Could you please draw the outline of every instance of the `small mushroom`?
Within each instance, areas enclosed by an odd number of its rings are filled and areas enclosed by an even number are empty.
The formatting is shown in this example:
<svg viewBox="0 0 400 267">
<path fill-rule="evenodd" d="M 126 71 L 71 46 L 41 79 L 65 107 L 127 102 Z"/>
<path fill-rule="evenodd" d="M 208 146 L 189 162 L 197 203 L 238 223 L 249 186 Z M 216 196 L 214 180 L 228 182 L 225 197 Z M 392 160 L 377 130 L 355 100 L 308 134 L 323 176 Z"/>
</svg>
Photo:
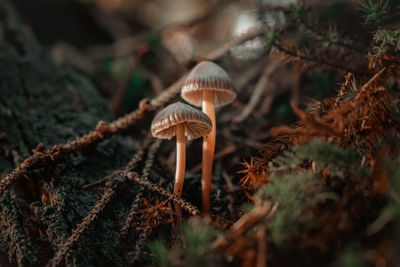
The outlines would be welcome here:
<svg viewBox="0 0 400 267">
<path fill-rule="evenodd" d="M 158 113 L 153 120 L 151 127 L 152 135 L 155 137 L 163 139 L 170 139 L 176 135 L 177 148 L 176 167 L 174 190 L 174 194 L 181 196 L 184 179 L 186 155 L 186 144 L 185 135 L 190 139 L 196 139 L 209 133 L 212 127 L 210 119 L 201 111 L 181 102 L 177 102 L 168 106 Z"/>
<path fill-rule="evenodd" d="M 181 95 L 187 102 L 196 106 L 202 106 L 202 111 L 212 120 L 212 129 L 210 134 L 205 137 L 203 143 L 202 166 L 202 197 L 203 213 L 208 214 L 210 210 L 210 203 L 211 185 L 212 169 L 215 147 L 216 131 L 215 106 L 222 106 L 231 103 L 236 97 L 235 89 L 231 80 L 227 73 L 220 67 L 213 62 L 203 61 L 196 66 L 189 74 L 181 90 Z"/>
</svg>

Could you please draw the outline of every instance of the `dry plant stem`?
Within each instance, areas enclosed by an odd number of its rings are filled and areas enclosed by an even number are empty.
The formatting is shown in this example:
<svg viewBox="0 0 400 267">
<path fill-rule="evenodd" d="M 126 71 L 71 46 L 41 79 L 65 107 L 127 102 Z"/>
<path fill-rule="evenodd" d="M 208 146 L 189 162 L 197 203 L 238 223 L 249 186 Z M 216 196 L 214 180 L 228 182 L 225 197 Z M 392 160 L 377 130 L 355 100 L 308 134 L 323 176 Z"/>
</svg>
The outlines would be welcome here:
<svg viewBox="0 0 400 267">
<path fill-rule="evenodd" d="M 265 34 L 267 30 L 263 29 L 254 29 L 256 30 L 251 30 L 241 35 L 234 38 L 233 39 L 222 46 L 216 49 L 207 55 L 205 59 L 211 61 L 213 61 L 221 57 L 226 53 L 233 47 L 246 41 Z"/>
<path fill-rule="evenodd" d="M 382 75 L 386 69 L 386 67 L 383 67 L 380 71 L 373 76 L 368 82 L 363 85 L 360 91 L 356 97 L 355 99 L 357 100 L 363 95 L 362 93 L 367 89 Z"/>
<path fill-rule="evenodd" d="M 368 73 L 356 70 L 357 69 L 348 68 L 350 67 L 346 66 L 339 65 L 335 63 L 324 61 L 323 59 L 319 58 L 313 58 L 306 55 L 301 54 L 295 51 L 291 51 L 291 50 L 286 48 L 281 45 L 277 45 L 276 48 L 281 52 L 289 56 L 300 60 L 301 61 L 306 61 L 318 64 L 322 66 L 326 66 L 332 68 L 347 71 L 345 72 L 350 72 L 359 75 L 364 76 L 368 75 Z"/>
<path fill-rule="evenodd" d="M 154 162 L 154 159 L 159 148 L 162 142 L 162 140 L 158 139 L 156 139 L 150 147 L 148 153 L 147 158 L 145 162 L 145 165 L 142 172 L 141 178 L 145 180 L 147 180 Z M 134 168 L 130 168 L 131 170 Z"/>
<path fill-rule="evenodd" d="M 265 68 L 262 74 L 262 75 L 258 81 L 256 86 L 248 103 L 239 116 L 234 119 L 234 121 L 238 123 L 244 121 L 254 110 L 258 104 L 258 103 L 261 98 L 262 94 L 266 88 L 270 77 L 271 75 L 278 66 L 278 64 L 273 62 Z M 273 94 L 266 96 L 269 98 L 273 98 Z"/>
<path fill-rule="evenodd" d="M 127 175 L 128 179 L 137 184 L 144 187 L 145 188 L 162 196 L 178 205 L 189 213 L 190 215 L 195 216 L 200 215 L 200 213 L 198 209 L 194 206 L 180 197 L 167 191 L 163 188 L 148 181 L 141 180 L 134 172 L 128 172 Z"/>
<path fill-rule="evenodd" d="M 185 170 L 186 156 L 186 151 L 185 132 L 185 128 L 184 124 L 178 124 L 176 127 L 176 148 L 177 152 L 176 157 L 176 171 L 175 178 L 174 191 L 173 191 L 175 195 L 181 196 L 183 187 Z"/>
<path fill-rule="evenodd" d="M 240 76 L 235 78 L 234 80 L 234 84 L 235 84 L 237 89 L 237 93 L 238 93 L 245 89 L 245 87 L 249 84 L 250 80 L 254 79 L 258 76 L 262 69 L 262 64 L 258 62 L 259 63 L 256 63 L 245 71 L 244 69 Z"/>
<path fill-rule="evenodd" d="M 209 214 L 210 210 L 211 183 L 214 152 L 215 150 L 216 128 L 215 112 L 214 103 L 214 93 L 210 90 L 204 90 L 203 93 L 202 109 L 205 114 L 211 119 L 212 124 L 212 128 L 211 133 L 204 137 L 203 145 L 202 164 L 202 210 L 203 214 Z"/>
<path fill-rule="evenodd" d="M 147 46 L 143 46 L 138 49 L 133 57 L 128 70 L 120 86 L 114 96 L 114 98 L 112 103 L 112 107 L 113 111 L 117 113 L 120 112 L 121 106 L 122 101 L 125 94 L 131 78 L 138 66 L 142 57 L 150 50 Z"/>
</svg>

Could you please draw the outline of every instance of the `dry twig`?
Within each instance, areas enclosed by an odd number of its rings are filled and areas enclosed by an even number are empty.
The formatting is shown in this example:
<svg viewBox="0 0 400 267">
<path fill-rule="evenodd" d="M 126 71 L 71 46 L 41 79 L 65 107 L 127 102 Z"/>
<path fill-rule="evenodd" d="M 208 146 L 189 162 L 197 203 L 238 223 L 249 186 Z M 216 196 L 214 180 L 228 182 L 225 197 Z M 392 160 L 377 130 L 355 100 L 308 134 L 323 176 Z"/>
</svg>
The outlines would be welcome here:
<svg viewBox="0 0 400 267">
<path fill-rule="evenodd" d="M 164 197 L 177 204 L 191 215 L 196 216 L 200 215 L 200 211 L 194 206 L 182 198 L 167 191 L 163 188 L 152 183 L 148 181 L 144 181 L 140 179 L 139 178 L 135 173 L 131 172 L 127 174 L 127 176 L 130 180 L 136 184 L 137 184 L 146 188 L 151 191 L 155 192 Z"/>
<path fill-rule="evenodd" d="M 256 29 L 247 32 L 243 34 L 236 37 L 219 48 L 216 49 L 206 56 L 205 60 L 208 60 L 213 61 L 218 59 L 228 52 L 231 48 L 244 42 L 263 35 L 266 33 L 266 29 Z"/>
<path fill-rule="evenodd" d="M 301 53 L 297 51 L 294 51 L 289 48 L 287 48 L 282 45 L 276 45 L 276 47 L 281 53 L 284 57 L 293 59 L 294 61 L 307 62 L 324 66 L 338 70 L 344 70 L 344 71 L 353 73 L 358 75 L 365 76 L 369 74 L 367 72 L 361 71 L 357 69 L 354 69 L 348 66 L 338 64 L 334 62 L 329 62 L 321 58 L 309 56 Z"/>
<path fill-rule="evenodd" d="M 112 109 L 113 109 L 115 113 L 117 113 L 121 112 L 121 103 L 123 99 L 129 84 L 129 82 L 137 67 L 140 63 L 141 58 L 149 51 L 149 47 L 147 46 L 143 46 L 138 49 L 133 57 L 133 58 L 130 63 L 129 69 L 127 71 L 120 86 L 114 96 L 114 98 L 112 102 Z"/>
<path fill-rule="evenodd" d="M 123 226 L 119 235 L 119 238 L 124 238 L 128 232 L 129 227 L 131 226 L 132 222 L 134 219 L 137 210 L 143 195 L 143 191 L 142 190 L 136 193 L 135 199 L 132 204 L 129 212 L 125 220 L 125 222 Z M 141 179 L 144 180 L 148 180 L 148 177 L 150 173 L 150 169 L 152 168 L 154 160 L 154 157 L 161 144 L 161 139 L 156 139 L 150 148 L 148 154 L 148 156 L 143 169 Z"/>
<path fill-rule="evenodd" d="M 273 62 L 265 68 L 253 91 L 252 95 L 248 103 L 242 111 L 234 120 L 235 122 L 239 123 L 246 119 L 254 110 L 256 107 L 261 97 L 261 96 L 267 85 L 270 77 L 273 72 L 275 71 L 278 66 L 278 64 Z M 275 95 L 268 95 L 267 98 L 273 99 Z"/>
</svg>

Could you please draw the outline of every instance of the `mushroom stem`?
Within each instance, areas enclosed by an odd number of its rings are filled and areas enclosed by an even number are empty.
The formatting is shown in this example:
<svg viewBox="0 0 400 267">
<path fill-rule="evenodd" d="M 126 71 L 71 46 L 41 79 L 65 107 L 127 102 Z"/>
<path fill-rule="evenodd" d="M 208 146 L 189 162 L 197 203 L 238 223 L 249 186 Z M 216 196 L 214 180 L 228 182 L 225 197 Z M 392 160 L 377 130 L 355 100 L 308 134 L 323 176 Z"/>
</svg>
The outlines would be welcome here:
<svg viewBox="0 0 400 267">
<path fill-rule="evenodd" d="M 214 93 L 210 90 L 204 90 L 203 93 L 202 107 L 202 111 L 209 117 L 212 123 L 212 129 L 210 133 L 204 137 L 203 145 L 202 164 L 202 204 L 203 214 L 209 214 L 210 210 L 211 181 L 212 175 L 213 160 L 215 148 L 216 130 L 215 112 L 214 105 Z"/>
<path fill-rule="evenodd" d="M 186 154 L 185 129 L 185 125 L 182 123 L 176 125 L 176 142 L 177 146 L 176 147 L 177 151 L 176 152 L 177 157 L 176 158 L 176 170 L 175 179 L 174 189 L 173 193 L 181 197 L 184 180 L 185 168 Z"/>
</svg>

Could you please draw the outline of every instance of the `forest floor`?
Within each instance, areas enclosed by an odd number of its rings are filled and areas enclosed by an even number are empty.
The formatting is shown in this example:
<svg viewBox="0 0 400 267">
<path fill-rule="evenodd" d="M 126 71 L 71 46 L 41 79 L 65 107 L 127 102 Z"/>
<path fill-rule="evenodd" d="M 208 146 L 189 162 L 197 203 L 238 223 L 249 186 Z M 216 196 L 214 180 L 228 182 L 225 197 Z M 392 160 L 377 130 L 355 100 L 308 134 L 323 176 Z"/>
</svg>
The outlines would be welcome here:
<svg viewBox="0 0 400 267">
<path fill-rule="evenodd" d="M 0 0 L 0 153 L 0 231 L 4 242 L 0 242 L 0 266 L 9 266 L 212 266 L 399 266 L 400 210 L 399 132 L 400 128 L 400 27 L 397 20 L 400 6 L 394 1 L 305 1 L 278 5 L 252 0 L 250 10 L 246 1 L 181 1 L 168 5 L 154 1 L 61 1 L 39 0 L 34 4 L 23 1 Z M 183 100 L 179 94 L 189 72 L 201 61 L 211 61 L 222 67 L 231 78 L 238 97 L 230 104 L 216 109 L 217 132 L 213 171 L 210 215 L 202 213 L 201 171 L 202 139 L 186 141 L 186 170 L 182 196 L 172 195 L 176 160 L 175 140 L 159 140 L 152 137 L 150 127 L 153 117 L 168 104 Z"/>
</svg>

